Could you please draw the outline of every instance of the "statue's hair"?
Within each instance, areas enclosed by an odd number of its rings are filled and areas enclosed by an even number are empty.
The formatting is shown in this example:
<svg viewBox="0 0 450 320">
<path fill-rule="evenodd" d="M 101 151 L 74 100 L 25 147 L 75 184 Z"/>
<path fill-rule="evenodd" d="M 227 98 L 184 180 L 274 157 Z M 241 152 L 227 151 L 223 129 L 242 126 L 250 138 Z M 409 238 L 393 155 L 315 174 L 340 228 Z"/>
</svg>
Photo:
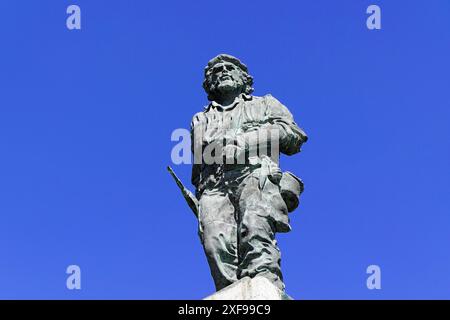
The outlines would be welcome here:
<svg viewBox="0 0 450 320">
<path fill-rule="evenodd" d="M 218 63 L 223 62 L 229 62 L 237 66 L 240 71 L 242 79 L 244 84 L 244 88 L 243 93 L 247 94 L 251 94 L 254 90 L 253 85 L 253 78 L 248 72 L 248 67 L 244 64 L 237 58 L 227 54 L 220 54 L 209 61 L 204 71 L 205 78 L 203 82 L 203 87 L 206 92 L 208 96 L 208 100 L 211 101 L 215 100 L 215 96 L 213 91 L 211 87 L 212 85 L 210 80 L 212 67 Z"/>
</svg>

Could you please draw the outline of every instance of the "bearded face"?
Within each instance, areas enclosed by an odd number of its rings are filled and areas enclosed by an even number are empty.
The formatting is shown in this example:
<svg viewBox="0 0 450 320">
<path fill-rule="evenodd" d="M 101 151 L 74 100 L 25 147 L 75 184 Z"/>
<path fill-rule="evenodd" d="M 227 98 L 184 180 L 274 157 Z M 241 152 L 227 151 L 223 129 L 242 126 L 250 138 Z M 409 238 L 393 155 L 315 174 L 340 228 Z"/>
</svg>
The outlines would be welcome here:
<svg viewBox="0 0 450 320">
<path fill-rule="evenodd" d="M 223 95 L 227 95 L 230 93 L 243 92 L 245 86 L 243 78 L 242 71 L 238 67 L 231 63 L 225 61 L 216 64 L 210 71 L 209 75 L 210 91 L 213 92 L 217 96 Z"/>
</svg>

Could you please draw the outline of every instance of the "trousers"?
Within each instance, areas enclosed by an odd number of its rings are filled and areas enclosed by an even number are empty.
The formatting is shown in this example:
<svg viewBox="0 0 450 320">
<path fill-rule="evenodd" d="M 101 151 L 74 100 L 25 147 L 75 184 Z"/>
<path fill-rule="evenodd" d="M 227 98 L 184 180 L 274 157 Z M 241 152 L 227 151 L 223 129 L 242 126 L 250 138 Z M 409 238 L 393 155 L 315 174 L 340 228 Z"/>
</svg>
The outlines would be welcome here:
<svg viewBox="0 0 450 320">
<path fill-rule="evenodd" d="M 217 291 L 246 276 L 253 277 L 257 275 L 263 276 L 270 280 L 275 286 L 284 292 L 284 285 L 281 270 L 281 255 L 275 236 L 280 220 L 288 221 L 286 205 L 280 193 L 279 186 L 268 179 L 261 177 L 261 169 L 256 169 L 251 171 L 231 170 L 224 173 L 220 179 L 216 179 L 215 183 L 205 188 L 199 199 L 199 233 Z"/>
</svg>

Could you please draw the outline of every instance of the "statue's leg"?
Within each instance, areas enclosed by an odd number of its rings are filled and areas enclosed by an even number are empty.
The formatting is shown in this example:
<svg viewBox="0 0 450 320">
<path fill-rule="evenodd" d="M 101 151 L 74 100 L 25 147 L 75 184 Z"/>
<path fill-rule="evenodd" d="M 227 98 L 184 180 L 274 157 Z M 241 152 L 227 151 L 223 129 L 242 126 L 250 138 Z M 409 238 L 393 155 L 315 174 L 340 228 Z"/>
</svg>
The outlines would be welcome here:
<svg viewBox="0 0 450 320">
<path fill-rule="evenodd" d="M 287 214 L 285 205 L 279 191 L 278 186 L 267 180 L 262 191 L 259 186 L 259 179 L 257 175 L 251 175 L 245 179 L 240 188 L 239 207 L 238 236 L 239 248 L 238 246 L 239 264 L 237 273 L 238 279 L 248 276 L 253 277 L 257 275 L 266 277 L 281 290 L 285 290 L 281 271 L 281 255 L 275 239 L 275 234 L 276 230 L 274 217 L 282 213 Z"/>
<path fill-rule="evenodd" d="M 216 189 L 211 190 L 205 190 L 200 199 L 199 204 L 199 220 L 201 232 L 201 237 L 203 245 L 214 281 L 217 291 L 231 284 L 237 280 L 236 273 L 238 260 L 237 255 L 237 225 L 235 217 L 234 207 L 226 193 Z"/>
</svg>

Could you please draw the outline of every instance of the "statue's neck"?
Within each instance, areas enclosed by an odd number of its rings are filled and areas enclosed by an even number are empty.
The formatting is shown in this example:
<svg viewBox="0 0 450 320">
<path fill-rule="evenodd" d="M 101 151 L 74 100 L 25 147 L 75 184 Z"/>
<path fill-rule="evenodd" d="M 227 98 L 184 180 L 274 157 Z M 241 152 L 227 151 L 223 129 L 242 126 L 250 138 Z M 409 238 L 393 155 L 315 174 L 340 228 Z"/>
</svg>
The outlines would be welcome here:
<svg viewBox="0 0 450 320">
<path fill-rule="evenodd" d="M 237 98 L 238 98 L 240 94 L 233 94 L 231 95 L 223 96 L 219 98 L 216 99 L 216 102 L 223 106 L 229 106 L 234 103 Z"/>
</svg>

